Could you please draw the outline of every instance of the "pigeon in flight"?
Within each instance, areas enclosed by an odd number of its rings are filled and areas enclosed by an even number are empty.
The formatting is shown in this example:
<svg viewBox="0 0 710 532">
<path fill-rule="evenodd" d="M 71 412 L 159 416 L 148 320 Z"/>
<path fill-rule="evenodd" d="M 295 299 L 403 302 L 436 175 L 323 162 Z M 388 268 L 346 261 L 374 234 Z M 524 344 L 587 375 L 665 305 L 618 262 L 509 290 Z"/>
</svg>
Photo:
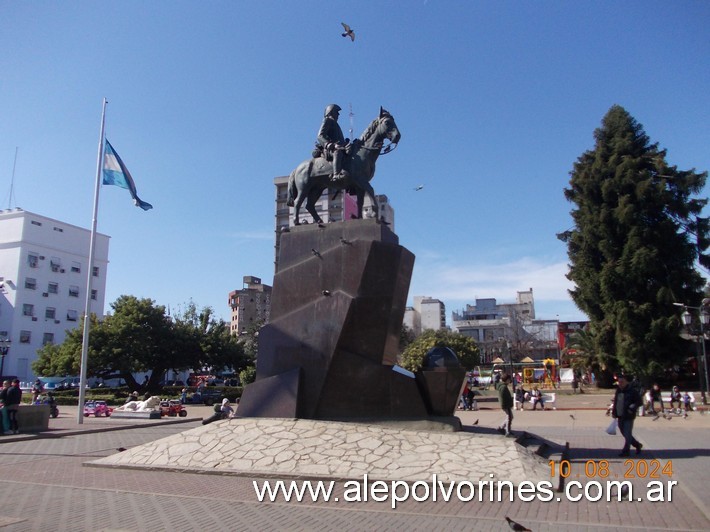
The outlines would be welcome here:
<svg viewBox="0 0 710 532">
<path fill-rule="evenodd" d="M 511 530 L 518 532 L 530 532 L 532 531 L 528 528 L 514 521 L 508 517 L 506 516 L 505 518 Z"/>
<path fill-rule="evenodd" d="M 355 38 L 355 34 L 348 24 L 341 22 L 342 25 L 345 31 L 345 33 L 340 34 L 344 37 L 350 37 L 353 42 Z"/>
<path fill-rule="evenodd" d="M 418 191 L 423 189 L 424 187 L 423 183 L 422 185 L 418 185 L 418 186 L 414 188 L 414 191 Z"/>
</svg>

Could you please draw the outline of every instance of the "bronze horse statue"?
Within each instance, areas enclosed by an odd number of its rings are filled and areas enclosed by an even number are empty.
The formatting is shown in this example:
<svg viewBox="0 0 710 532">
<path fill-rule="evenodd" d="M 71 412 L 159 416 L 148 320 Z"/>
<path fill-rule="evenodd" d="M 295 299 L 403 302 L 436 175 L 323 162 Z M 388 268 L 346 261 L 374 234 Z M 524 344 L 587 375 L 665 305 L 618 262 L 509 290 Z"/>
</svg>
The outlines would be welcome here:
<svg viewBox="0 0 710 532">
<path fill-rule="evenodd" d="M 374 175 L 376 161 L 381 153 L 387 153 L 397 146 L 401 136 L 394 119 L 386 110 L 380 108 L 380 114 L 365 130 L 359 138 L 353 141 L 346 154 L 343 166 L 349 176 L 334 183 L 330 178 L 333 172 L 332 163 L 323 157 L 312 158 L 301 163 L 289 176 L 288 189 L 288 206 L 294 206 L 295 225 L 300 225 L 299 214 L 301 205 L 306 201 L 306 209 L 312 216 L 315 223 L 323 223 L 317 212 L 314 205 L 326 188 L 345 189 L 353 192 L 357 195 L 358 218 L 362 218 L 363 203 L 365 193 L 370 197 L 376 219 L 379 215 L 379 207 L 370 181 Z M 383 150 L 385 138 L 392 143 Z"/>
</svg>

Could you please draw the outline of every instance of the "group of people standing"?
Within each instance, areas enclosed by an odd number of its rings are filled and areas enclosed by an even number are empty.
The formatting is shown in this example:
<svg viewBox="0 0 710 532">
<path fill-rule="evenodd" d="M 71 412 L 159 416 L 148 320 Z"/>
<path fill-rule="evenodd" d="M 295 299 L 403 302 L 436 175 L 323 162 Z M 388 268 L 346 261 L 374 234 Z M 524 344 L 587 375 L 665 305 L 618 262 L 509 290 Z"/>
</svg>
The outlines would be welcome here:
<svg viewBox="0 0 710 532">
<path fill-rule="evenodd" d="M 0 430 L 0 434 L 5 434 L 6 431 L 12 434 L 18 434 L 19 430 L 17 419 L 17 413 L 21 400 L 22 392 L 20 388 L 20 382 L 17 378 L 11 382 L 8 380 L 4 381 L 2 389 L 0 392 L 0 412 L 1 416 Z"/>
</svg>

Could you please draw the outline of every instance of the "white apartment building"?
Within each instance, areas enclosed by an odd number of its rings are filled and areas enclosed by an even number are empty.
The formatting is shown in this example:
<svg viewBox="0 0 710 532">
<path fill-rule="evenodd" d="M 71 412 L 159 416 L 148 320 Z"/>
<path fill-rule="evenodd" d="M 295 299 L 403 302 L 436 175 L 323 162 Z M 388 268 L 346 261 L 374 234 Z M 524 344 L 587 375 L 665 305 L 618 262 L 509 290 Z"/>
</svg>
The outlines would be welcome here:
<svg viewBox="0 0 710 532">
<path fill-rule="evenodd" d="M 338 192 L 334 189 L 326 189 L 316 203 L 316 210 L 324 223 L 335 222 L 346 220 L 357 215 L 357 200 L 355 196 L 348 194 L 342 190 Z M 281 232 L 289 227 L 293 226 L 295 222 L 293 208 L 287 206 L 288 192 L 288 183 L 289 175 L 273 178 L 276 190 L 275 243 L 275 265 L 278 261 Z M 394 211 L 386 195 L 377 195 L 380 217 L 394 233 Z M 363 205 L 363 217 L 368 218 L 374 216 L 372 203 L 366 195 Z M 305 210 L 305 201 L 300 210 L 300 219 L 302 224 L 313 223 L 313 217 Z"/>
<path fill-rule="evenodd" d="M 438 330 L 446 328 L 446 313 L 445 304 L 440 300 L 426 296 L 415 296 L 413 307 L 406 307 L 403 323 L 414 332 L 415 336 L 419 336 L 426 330 Z"/>
<path fill-rule="evenodd" d="M 64 342 L 66 331 L 79 326 L 86 301 L 90 231 L 88 230 L 17 208 L 0 211 L 0 337 L 10 341 L 10 348 L 2 363 L 4 376 L 17 376 L 22 382 L 35 379 L 31 364 L 37 357 L 36 352 L 43 344 Z M 90 311 L 103 318 L 108 258 L 109 236 L 97 233 L 94 262 Z"/>
</svg>

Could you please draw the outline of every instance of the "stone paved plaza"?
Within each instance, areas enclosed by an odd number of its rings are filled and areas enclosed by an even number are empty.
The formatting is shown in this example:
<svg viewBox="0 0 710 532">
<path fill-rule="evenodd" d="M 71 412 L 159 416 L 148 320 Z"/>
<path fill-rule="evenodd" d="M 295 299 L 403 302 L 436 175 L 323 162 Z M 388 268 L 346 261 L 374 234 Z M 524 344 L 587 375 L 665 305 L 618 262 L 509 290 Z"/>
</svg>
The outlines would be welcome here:
<svg viewBox="0 0 710 532">
<path fill-rule="evenodd" d="M 516 500 L 502 502 L 449 500 L 403 501 L 393 510 L 389 501 L 344 501 L 344 478 L 358 477 L 351 472 L 341 476 L 338 468 L 320 478 L 336 475 L 332 500 L 259 502 L 254 488 L 278 477 L 240 469 L 239 474 L 200 474 L 208 470 L 143 467 L 96 467 L 95 462 L 116 459 L 173 438 L 184 441 L 191 432 L 224 431 L 217 423 L 203 427 L 198 420 L 211 414 L 209 408 L 191 407 L 184 423 L 142 423 L 105 419 L 89 419 L 79 426 L 74 413 L 64 408 L 59 418 L 50 421 L 51 431 L 41 435 L 4 436 L 0 440 L 0 464 L 4 475 L 0 488 L 0 528 L 10 531 L 71 529 L 116 531 L 195 530 L 508 530 L 506 515 L 534 530 L 710 530 L 710 499 L 708 492 L 710 416 L 694 412 L 688 419 L 637 419 L 635 435 L 644 445 L 644 453 L 631 464 L 672 463 L 672 480 L 678 482 L 671 502 L 623 501 L 572 502 L 564 497 L 549 502 Z M 584 470 L 606 459 L 611 475 L 623 475 L 629 468 L 618 456 L 622 438 L 604 433 L 609 420 L 603 413 L 608 396 L 594 396 L 558 396 L 558 411 L 515 412 L 514 430 L 532 432 L 550 440 L 569 442 L 571 468 L 569 481 L 589 481 Z M 479 412 L 458 412 L 471 440 L 494 441 L 489 447 L 508 446 L 510 441 L 494 432 L 502 414 L 493 403 L 482 403 Z M 464 468 L 488 470 L 479 449 L 453 453 L 466 456 Z M 366 463 L 384 443 L 368 435 L 361 437 Z M 633 478 L 634 490 L 642 488 L 649 478 Z M 422 471 L 424 482 L 438 471 Z M 240 424 L 235 420 L 223 424 L 235 428 Z M 306 432 L 291 440 L 305 440 Z M 296 456 L 293 445 L 284 447 Z"/>
</svg>

